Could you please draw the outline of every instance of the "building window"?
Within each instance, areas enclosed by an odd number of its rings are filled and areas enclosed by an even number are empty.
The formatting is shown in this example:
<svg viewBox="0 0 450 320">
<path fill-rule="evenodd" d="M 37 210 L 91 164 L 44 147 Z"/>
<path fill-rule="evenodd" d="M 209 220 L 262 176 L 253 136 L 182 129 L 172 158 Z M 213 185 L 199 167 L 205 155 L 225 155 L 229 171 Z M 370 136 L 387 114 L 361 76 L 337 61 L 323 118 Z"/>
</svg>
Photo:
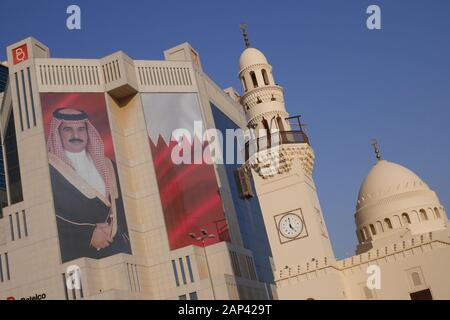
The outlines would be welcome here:
<svg viewBox="0 0 450 320">
<path fill-rule="evenodd" d="M 412 283 L 413 281 L 414 286 L 418 286 L 422 285 L 422 282 L 420 276 L 418 272 L 413 272 L 411 275 Z"/>
<path fill-rule="evenodd" d="M 418 212 L 420 212 L 420 217 L 422 221 L 424 221 L 428 220 L 428 217 L 425 210 L 423 209 L 422 209 Z"/>
<path fill-rule="evenodd" d="M 190 295 L 189 296 L 190 300 L 198 300 L 198 297 L 197 292 L 192 292 L 188 294 Z"/>
<path fill-rule="evenodd" d="M 2 256 L 0 253 L 0 282 L 4 282 L 3 270 L 2 261 Z"/>
<path fill-rule="evenodd" d="M 404 224 L 410 224 L 411 222 L 408 214 L 407 213 L 403 213 L 402 215 L 402 219 Z"/>
<path fill-rule="evenodd" d="M 8 257 L 8 253 L 5 253 L 5 257 L 6 271 L 7 280 L 10 280 L 11 279 L 10 274 L 9 261 Z"/>
<path fill-rule="evenodd" d="M 179 258 L 179 262 L 182 278 L 184 284 L 187 284 L 185 272 L 183 263 L 182 258 Z"/>
<path fill-rule="evenodd" d="M 187 300 L 187 298 L 185 294 L 181 295 L 178 297 L 180 301 L 181 300 Z"/>
<path fill-rule="evenodd" d="M 15 213 L 16 219 L 17 228 L 18 234 L 18 238 L 21 239 L 21 229 L 20 224 L 19 213 L 17 212 Z"/>
<path fill-rule="evenodd" d="M 363 227 L 364 235 L 365 240 L 366 240 L 370 239 L 369 233 L 367 227 Z"/>
<path fill-rule="evenodd" d="M 248 269 L 249 271 L 249 275 L 251 280 L 257 280 L 257 277 L 255 272 L 255 268 L 251 257 L 247 256 L 245 256 L 247 264 Z"/>
<path fill-rule="evenodd" d="M 269 85 L 269 81 L 266 70 L 264 69 L 262 69 L 262 75 L 264 82 L 265 85 Z"/>
<path fill-rule="evenodd" d="M 370 224 L 370 227 L 369 225 L 372 235 L 376 235 L 377 234 L 375 228 L 373 224 Z"/>
<path fill-rule="evenodd" d="M 278 129 L 281 131 L 285 131 L 284 124 L 282 118 L 278 116 L 277 119 Z"/>
<path fill-rule="evenodd" d="M 4 160 L 3 145 L 0 145 L 0 219 L 3 218 L 3 212 L 2 212 L 4 207 L 8 206 L 8 202 L 7 195 L 6 186 L 5 165 Z"/>
<path fill-rule="evenodd" d="M 191 283 L 195 282 L 194 281 L 194 278 L 191 264 L 190 257 L 188 256 L 186 256 L 186 260 L 189 274 Z"/>
<path fill-rule="evenodd" d="M 28 231 L 27 222 L 25 210 L 22 210 L 22 214 L 24 226 L 24 232 L 26 237 L 28 237 Z"/>
<path fill-rule="evenodd" d="M 385 218 L 384 221 L 388 229 L 392 229 L 392 224 L 389 218 Z"/>
<path fill-rule="evenodd" d="M 361 229 L 360 232 L 361 242 L 364 242 L 366 240 L 365 235 L 363 229 Z"/>
<path fill-rule="evenodd" d="M 438 208 L 435 207 L 434 209 L 436 218 L 439 219 L 441 218 L 441 216 Z"/>
<path fill-rule="evenodd" d="M 379 230 L 377 231 L 381 233 L 385 231 L 384 230 L 382 223 L 379 221 L 377 221 L 376 224 L 376 229 Z"/>
<path fill-rule="evenodd" d="M 14 241 L 15 239 L 14 229 L 12 216 L 10 213 L 9 217 L 10 231 L 11 236 L 11 240 Z"/>
<path fill-rule="evenodd" d="M 258 84 L 257 79 L 255 73 L 256 72 L 251 71 L 250 74 L 252 80 L 253 86 L 254 88 L 258 88 Z"/>
<path fill-rule="evenodd" d="M 19 164 L 19 157 L 17 148 L 17 144 L 13 112 L 11 112 L 8 122 L 6 133 L 4 140 L 4 147 L 5 151 L 8 180 L 7 186 L 8 186 L 10 197 L 10 205 L 23 201 L 23 196 L 21 180 L 21 176 Z"/>
<path fill-rule="evenodd" d="M 176 264 L 175 260 L 172 260 L 172 264 L 174 276 L 177 288 L 178 287 L 180 286 L 177 270 L 176 265 Z"/>
<path fill-rule="evenodd" d="M 235 172 L 235 177 L 239 193 L 240 198 L 245 199 L 247 199 L 253 197 L 253 192 L 249 174 L 242 168 L 238 168 Z"/>
<path fill-rule="evenodd" d="M 236 252 L 232 251 L 231 250 L 231 255 L 232 265 L 234 273 L 237 277 L 241 277 L 241 271 L 240 269 L 238 260 Z"/>
<path fill-rule="evenodd" d="M 248 90 L 245 78 L 243 77 L 240 79 L 242 80 L 242 84 L 244 89 L 244 92 L 247 92 Z"/>
<path fill-rule="evenodd" d="M 69 300 L 68 291 L 67 282 L 65 273 L 62 273 L 62 279 L 64 288 L 65 298 L 67 300 Z"/>
</svg>

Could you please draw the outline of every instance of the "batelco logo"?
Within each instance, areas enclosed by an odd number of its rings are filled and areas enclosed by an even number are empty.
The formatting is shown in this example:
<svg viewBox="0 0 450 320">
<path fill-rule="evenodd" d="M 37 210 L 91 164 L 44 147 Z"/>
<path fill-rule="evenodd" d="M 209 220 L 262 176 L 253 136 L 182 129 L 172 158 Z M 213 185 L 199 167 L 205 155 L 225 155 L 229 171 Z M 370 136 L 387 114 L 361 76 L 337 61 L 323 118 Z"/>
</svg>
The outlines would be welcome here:
<svg viewBox="0 0 450 320">
<path fill-rule="evenodd" d="M 40 294 L 36 294 L 33 296 L 27 297 L 23 297 L 19 299 L 21 300 L 42 300 L 46 299 L 46 294 L 44 293 Z M 12 296 L 8 297 L 7 296 L 6 300 L 16 300 L 16 298 Z"/>
<path fill-rule="evenodd" d="M 19 300 L 42 300 L 46 299 L 46 294 L 44 293 L 40 294 L 36 294 L 33 296 L 31 296 L 26 298 L 22 298 Z"/>
</svg>

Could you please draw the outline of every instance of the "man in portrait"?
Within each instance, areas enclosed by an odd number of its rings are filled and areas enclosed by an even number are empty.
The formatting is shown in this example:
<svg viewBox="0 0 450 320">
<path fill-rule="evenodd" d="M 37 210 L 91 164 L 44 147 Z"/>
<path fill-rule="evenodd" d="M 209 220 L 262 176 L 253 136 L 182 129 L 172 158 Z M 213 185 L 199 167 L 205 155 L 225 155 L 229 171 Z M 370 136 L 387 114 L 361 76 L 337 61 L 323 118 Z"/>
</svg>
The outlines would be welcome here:
<svg viewBox="0 0 450 320">
<path fill-rule="evenodd" d="M 102 137 L 89 120 L 87 114 L 83 111 L 70 108 L 60 108 L 53 112 L 47 141 L 50 171 L 60 244 L 62 261 L 64 262 L 83 257 L 99 259 L 118 253 L 131 253 L 131 249 L 116 167 L 112 160 L 106 157 Z"/>
</svg>

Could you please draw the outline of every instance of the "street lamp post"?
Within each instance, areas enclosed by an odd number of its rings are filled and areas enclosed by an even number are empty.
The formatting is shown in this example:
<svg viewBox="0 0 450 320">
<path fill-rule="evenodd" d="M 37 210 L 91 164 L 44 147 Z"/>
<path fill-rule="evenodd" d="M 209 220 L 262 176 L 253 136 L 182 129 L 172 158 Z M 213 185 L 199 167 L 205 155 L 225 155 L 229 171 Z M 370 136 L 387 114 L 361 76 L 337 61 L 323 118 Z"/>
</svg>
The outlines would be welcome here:
<svg viewBox="0 0 450 320">
<path fill-rule="evenodd" d="M 197 237 L 195 233 L 189 233 L 188 235 L 192 238 L 198 241 L 201 241 L 202 243 L 203 248 L 207 267 L 208 274 L 208 278 L 209 277 L 213 295 L 213 299 L 216 300 L 216 297 L 213 283 L 208 260 L 206 251 L 205 246 L 205 239 L 208 238 L 215 238 L 215 234 L 208 234 L 208 232 L 204 229 L 199 230 L 201 231 L 202 235 Z"/>
</svg>

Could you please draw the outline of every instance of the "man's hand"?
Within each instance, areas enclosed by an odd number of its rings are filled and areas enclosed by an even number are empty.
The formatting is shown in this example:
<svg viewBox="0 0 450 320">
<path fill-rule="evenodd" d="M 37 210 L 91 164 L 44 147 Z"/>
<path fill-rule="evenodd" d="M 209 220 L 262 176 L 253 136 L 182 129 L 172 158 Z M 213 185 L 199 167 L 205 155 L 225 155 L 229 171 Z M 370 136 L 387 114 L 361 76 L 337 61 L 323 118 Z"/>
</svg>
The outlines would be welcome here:
<svg viewBox="0 0 450 320">
<path fill-rule="evenodd" d="M 101 224 L 97 224 L 96 228 L 95 228 L 92 236 L 90 245 L 98 250 L 108 247 L 112 242 L 111 234 L 112 226 L 106 223 L 99 223 Z"/>
</svg>

